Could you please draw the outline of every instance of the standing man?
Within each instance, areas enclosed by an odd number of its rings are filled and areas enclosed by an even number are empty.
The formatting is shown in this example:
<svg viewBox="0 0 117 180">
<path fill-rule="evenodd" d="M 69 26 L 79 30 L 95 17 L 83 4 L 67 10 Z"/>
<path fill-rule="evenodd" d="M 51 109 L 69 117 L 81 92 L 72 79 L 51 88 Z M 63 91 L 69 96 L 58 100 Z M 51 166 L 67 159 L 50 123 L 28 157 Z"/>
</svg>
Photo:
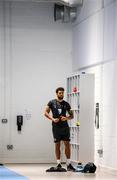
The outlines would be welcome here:
<svg viewBox="0 0 117 180">
<path fill-rule="evenodd" d="M 68 123 L 67 121 L 72 119 L 73 117 L 73 113 L 69 104 L 69 103 L 63 100 L 64 96 L 64 88 L 62 87 L 60 87 L 56 89 L 56 94 L 57 98 L 50 101 L 49 101 L 45 110 L 45 115 L 48 119 L 52 121 L 52 128 L 53 136 L 55 144 L 55 151 L 57 162 L 57 167 L 62 167 L 60 157 L 61 157 L 60 146 L 61 145 L 60 142 L 63 141 L 65 146 L 65 150 L 67 169 L 69 171 L 75 171 L 74 167 L 71 165 L 70 158 L 70 142 L 69 144 L 70 138 L 70 132 L 69 128 Z M 48 114 L 50 113 L 51 110 L 52 115 Z"/>
</svg>

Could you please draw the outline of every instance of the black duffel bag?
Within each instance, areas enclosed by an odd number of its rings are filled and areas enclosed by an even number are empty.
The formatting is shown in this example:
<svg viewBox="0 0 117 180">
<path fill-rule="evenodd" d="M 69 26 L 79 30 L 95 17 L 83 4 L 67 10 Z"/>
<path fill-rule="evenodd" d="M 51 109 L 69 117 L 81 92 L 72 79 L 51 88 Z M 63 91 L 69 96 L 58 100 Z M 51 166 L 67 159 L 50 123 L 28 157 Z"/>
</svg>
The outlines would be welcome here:
<svg viewBox="0 0 117 180">
<path fill-rule="evenodd" d="M 87 163 L 84 167 L 82 171 L 84 173 L 95 173 L 96 169 L 96 167 L 94 163 L 90 162 L 88 163 Z"/>
</svg>

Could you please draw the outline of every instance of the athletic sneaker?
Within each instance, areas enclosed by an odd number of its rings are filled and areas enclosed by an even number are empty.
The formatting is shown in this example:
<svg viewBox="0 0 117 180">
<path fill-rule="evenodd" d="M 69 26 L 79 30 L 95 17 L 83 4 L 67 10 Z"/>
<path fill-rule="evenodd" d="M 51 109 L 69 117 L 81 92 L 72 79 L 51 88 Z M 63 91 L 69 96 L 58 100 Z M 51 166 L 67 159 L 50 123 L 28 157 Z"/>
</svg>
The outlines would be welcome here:
<svg viewBox="0 0 117 180">
<path fill-rule="evenodd" d="M 57 168 L 62 168 L 62 165 L 59 163 L 57 166 Z"/>
<path fill-rule="evenodd" d="M 67 167 L 67 171 L 73 171 L 74 173 L 75 169 L 70 163 Z"/>
</svg>

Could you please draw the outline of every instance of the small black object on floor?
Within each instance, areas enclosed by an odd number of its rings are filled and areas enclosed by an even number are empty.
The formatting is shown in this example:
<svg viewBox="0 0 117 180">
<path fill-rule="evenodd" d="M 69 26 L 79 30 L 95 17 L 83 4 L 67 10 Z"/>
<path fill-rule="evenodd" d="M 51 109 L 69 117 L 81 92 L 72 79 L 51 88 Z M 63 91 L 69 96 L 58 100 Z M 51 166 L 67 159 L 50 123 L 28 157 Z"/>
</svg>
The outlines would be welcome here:
<svg viewBox="0 0 117 180">
<path fill-rule="evenodd" d="M 60 167 L 52 167 L 48 169 L 47 168 L 46 172 L 65 172 L 68 171 L 64 168 Z"/>
<path fill-rule="evenodd" d="M 95 173 L 96 169 L 97 168 L 95 164 L 91 162 L 87 163 L 84 167 L 83 172 L 86 173 Z"/>
<path fill-rule="evenodd" d="M 0 163 L 0 166 L 2 166 L 4 165 Z"/>
</svg>

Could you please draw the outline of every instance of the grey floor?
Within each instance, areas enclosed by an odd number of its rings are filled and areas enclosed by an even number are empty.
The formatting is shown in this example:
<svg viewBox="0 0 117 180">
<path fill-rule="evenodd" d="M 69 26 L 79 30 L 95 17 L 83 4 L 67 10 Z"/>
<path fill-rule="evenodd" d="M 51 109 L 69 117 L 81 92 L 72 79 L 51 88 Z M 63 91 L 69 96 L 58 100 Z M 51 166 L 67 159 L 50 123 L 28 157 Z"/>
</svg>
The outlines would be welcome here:
<svg viewBox="0 0 117 180">
<path fill-rule="evenodd" d="M 72 172 L 57 172 L 47 173 L 46 170 L 47 169 L 53 165 L 51 164 L 6 164 L 6 168 L 7 167 L 12 170 L 13 170 L 18 173 L 27 177 L 31 180 L 50 180 L 48 179 L 55 180 L 77 180 L 79 179 L 84 180 L 88 179 L 102 180 L 117 180 L 117 175 L 113 175 L 109 173 L 105 172 L 104 173 L 101 169 L 97 169 L 96 173 L 94 174 L 87 174 Z"/>
</svg>

